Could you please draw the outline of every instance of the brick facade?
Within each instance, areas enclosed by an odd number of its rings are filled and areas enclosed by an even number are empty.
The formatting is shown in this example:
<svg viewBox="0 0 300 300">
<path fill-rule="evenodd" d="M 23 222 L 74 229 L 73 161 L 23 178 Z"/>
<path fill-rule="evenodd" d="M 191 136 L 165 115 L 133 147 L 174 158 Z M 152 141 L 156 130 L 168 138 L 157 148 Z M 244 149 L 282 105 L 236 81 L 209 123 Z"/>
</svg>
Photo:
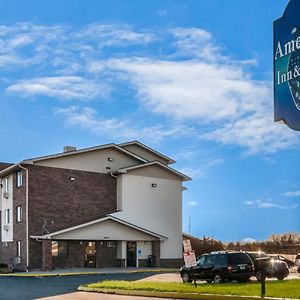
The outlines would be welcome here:
<svg viewBox="0 0 300 300">
<path fill-rule="evenodd" d="M 29 220 L 26 220 L 26 171 L 22 170 L 24 184 L 20 187 L 16 187 L 16 174 L 14 170 L 13 179 L 13 219 L 13 242 L 5 243 L 0 243 L 0 261 L 14 266 L 15 269 L 25 271 L 27 267 L 26 252 L 26 225 L 28 221 L 29 236 L 40 236 L 98 219 L 117 210 L 117 179 L 108 174 L 68 169 L 40 166 L 28 164 L 22 164 L 28 171 L 28 198 Z M 29 238 L 29 270 L 40 269 L 48 270 L 56 268 L 85 267 L 85 249 L 87 241 L 66 241 L 68 250 L 66 254 L 56 256 L 52 256 L 52 241 Z M 102 268 L 115 267 L 125 267 L 126 259 L 117 259 L 117 247 L 108 247 L 108 241 L 96 241 L 96 267 Z M 153 267 L 178 267 L 182 265 L 182 260 L 168 259 L 160 259 L 160 250 L 161 244 L 160 240 L 152 241 L 152 255 L 154 255 Z M 18 206 L 22 206 L 22 222 L 16 222 L 16 210 Z M 21 253 L 20 262 L 16 261 L 17 249 L 17 241 L 21 241 Z M 149 267 L 148 259 L 139 260 L 139 267 Z M 0 170 L 8 167 L 10 165 L 0 163 Z"/>
<path fill-rule="evenodd" d="M 26 270 L 27 265 L 26 256 L 27 256 L 26 251 L 26 245 L 27 241 L 26 236 L 26 172 L 22 169 L 23 183 L 21 187 L 17 187 L 17 183 L 16 172 L 14 173 L 13 178 L 13 233 L 14 239 L 15 249 L 17 248 L 16 241 L 21 241 L 21 249 L 20 264 L 17 263 L 13 265 L 15 269 Z M 17 222 L 16 215 L 17 206 L 21 206 L 22 214 L 22 218 L 21 222 Z"/>
<path fill-rule="evenodd" d="M 117 259 L 117 247 L 108 247 L 108 241 L 98 241 L 97 244 L 97 256 L 96 267 L 103 268 L 117 267 L 121 267 L 120 263 Z"/>
<path fill-rule="evenodd" d="M 41 235 L 63 229 L 80 224 L 99 218 L 105 215 L 116 211 L 117 203 L 117 196 L 116 179 L 109 175 L 105 174 L 75 170 L 47 167 L 28 165 L 29 173 L 29 235 Z M 69 178 L 75 178 L 74 182 Z"/>
<path fill-rule="evenodd" d="M 85 265 L 85 248 L 86 242 L 78 241 L 67 241 L 67 251 L 66 255 L 58 255 L 57 257 L 53 256 L 52 258 L 53 264 L 53 268 L 61 268 L 80 267 L 84 267 Z"/>
<path fill-rule="evenodd" d="M 26 183 L 26 172 L 22 171 L 23 179 L 23 184 L 21 187 L 17 187 L 16 180 L 16 172 L 13 173 L 13 179 L 12 183 L 13 191 L 13 217 L 10 222 L 13 224 L 13 230 L 14 242 L 0 243 L 0 261 L 9 265 L 12 265 L 15 270 L 26 270 L 27 265 L 26 258 Z M 22 210 L 22 221 L 17 223 L 16 216 L 16 212 L 17 206 L 21 206 Z M 21 241 L 21 256 L 19 257 L 20 261 L 17 261 L 17 241 Z M 3 166 L 7 167 L 11 164 L 6 164 L 0 163 L 0 171 Z M 1 214 L 0 217 L 0 224 L 2 224 L 1 221 Z M 0 232 L 0 238 L 1 236 L 1 230 Z"/>
</svg>

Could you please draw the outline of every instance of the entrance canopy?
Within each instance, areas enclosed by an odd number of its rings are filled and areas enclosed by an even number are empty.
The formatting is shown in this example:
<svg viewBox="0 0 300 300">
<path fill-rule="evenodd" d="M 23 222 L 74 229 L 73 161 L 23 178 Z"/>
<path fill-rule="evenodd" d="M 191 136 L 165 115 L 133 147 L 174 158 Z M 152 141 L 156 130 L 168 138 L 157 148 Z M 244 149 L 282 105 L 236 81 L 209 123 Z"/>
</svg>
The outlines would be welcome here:
<svg viewBox="0 0 300 300">
<path fill-rule="evenodd" d="M 109 215 L 105 217 L 94 221 L 71 227 L 66 229 L 40 236 L 31 236 L 31 238 L 38 239 L 66 240 L 109 240 L 120 241 L 124 240 L 139 241 L 147 241 L 164 240 L 168 238 L 161 235 L 134 225 L 118 218 L 113 217 Z"/>
</svg>

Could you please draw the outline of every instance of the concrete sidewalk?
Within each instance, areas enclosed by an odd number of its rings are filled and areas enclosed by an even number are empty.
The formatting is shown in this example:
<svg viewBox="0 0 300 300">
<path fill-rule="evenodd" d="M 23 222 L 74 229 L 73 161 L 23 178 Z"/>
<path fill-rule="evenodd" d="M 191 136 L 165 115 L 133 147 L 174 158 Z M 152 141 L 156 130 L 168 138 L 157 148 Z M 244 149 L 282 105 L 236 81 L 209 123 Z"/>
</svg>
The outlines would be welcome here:
<svg viewBox="0 0 300 300">
<path fill-rule="evenodd" d="M 63 276 L 87 275 L 98 274 L 118 274 L 131 273 L 158 272 L 179 272 L 179 269 L 156 268 L 67 268 L 65 269 L 56 269 L 48 271 L 40 271 L 38 270 L 26 272 L 19 272 L 8 274 L 0 274 L 0 276 L 19 277 L 40 277 Z"/>
</svg>

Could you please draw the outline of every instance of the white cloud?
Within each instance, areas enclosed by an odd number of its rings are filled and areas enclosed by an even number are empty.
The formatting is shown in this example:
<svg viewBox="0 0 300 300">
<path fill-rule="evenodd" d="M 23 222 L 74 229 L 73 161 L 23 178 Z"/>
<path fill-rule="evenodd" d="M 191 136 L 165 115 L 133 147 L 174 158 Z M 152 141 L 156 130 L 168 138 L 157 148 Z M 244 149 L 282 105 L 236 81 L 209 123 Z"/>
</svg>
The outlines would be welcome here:
<svg viewBox="0 0 300 300">
<path fill-rule="evenodd" d="M 234 122 L 230 122 L 200 136 L 204 139 L 220 142 L 224 144 L 235 145 L 239 145 L 247 149 L 248 154 L 256 154 L 260 152 L 267 153 L 273 153 L 283 149 L 286 149 L 294 145 L 299 144 L 299 137 L 285 126 L 275 123 L 274 122 L 270 112 L 269 114 L 257 113 L 252 114 L 243 118 L 240 118 Z"/>
<path fill-rule="evenodd" d="M 84 79 L 80 77 L 74 76 L 64 76 L 60 77 L 50 77 L 40 78 L 29 80 L 24 80 L 17 83 L 8 87 L 6 91 L 13 93 L 18 93 L 22 96 L 26 96 L 43 95 L 60 99 L 64 99 L 69 100 L 69 99 L 88 100 L 95 99 L 106 95 L 109 91 L 109 89 L 106 85 Z"/>
<path fill-rule="evenodd" d="M 197 28 L 137 29 L 125 24 L 104 24 L 96 23 L 77 28 L 65 25 L 42 26 L 31 23 L 18 23 L 13 26 L 0 26 L 0 65 L 2 69 L 10 67 L 14 71 L 24 67 L 26 71 L 19 74 L 38 74 L 38 78 L 23 78 L 7 87 L 8 92 L 28 96 L 41 95 L 61 99 L 69 99 L 90 100 L 108 96 L 113 88 L 117 92 L 122 84 L 136 91 L 136 98 L 141 108 L 150 112 L 149 116 L 167 117 L 167 121 L 177 123 L 174 129 L 177 134 L 185 134 L 180 128 L 198 128 L 198 137 L 193 130 L 193 138 L 212 142 L 241 147 L 247 154 L 272 153 L 300 144 L 300 139 L 296 133 L 273 122 L 272 92 L 271 83 L 261 80 L 254 80 L 249 67 L 257 63 L 256 59 L 239 60 L 225 53 L 224 49 L 211 33 L 201 28 Z M 170 137 L 171 127 L 164 133 L 160 125 L 148 126 L 152 132 L 162 132 L 162 137 Z M 152 134 L 144 127 L 140 135 Z M 90 127 L 91 132 L 97 132 Z M 150 44 L 154 48 L 147 48 Z M 164 49 L 158 51 L 152 49 Z"/>
<path fill-rule="evenodd" d="M 78 126 L 83 129 L 88 130 L 97 135 L 106 136 L 111 139 L 120 140 L 143 140 L 149 143 L 157 143 L 166 138 L 170 138 L 179 135 L 183 135 L 191 129 L 177 125 L 166 127 L 161 125 L 153 126 L 139 126 L 128 119 L 123 120 L 118 118 L 104 119 L 97 116 L 97 111 L 89 107 L 81 108 L 76 106 L 72 106 L 64 109 L 57 109 L 56 112 L 59 115 L 63 115 L 67 125 L 70 126 Z"/>
<path fill-rule="evenodd" d="M 291 191 L 284 193 L 283 196 L 290 197 L 300 197 L 300 191 Z"/>
<path fill-rule="evenodd" d="M 200 178 L 204 176 L 204 172 L 200 168 L 190 167 L 185 167 L 183 168 L 179 168 L 179 171 L 184 174 L 185 174 L 193 179 L 198 178 L 196 177 Z"/>
<path fill-rule="evenodd" d="M 198 202 L 196 201 L 188 201 L 187 205 L 190 207 L 194 207 L 198 205 Z"/>
<path fill-rule="evenodd" d="M 257 200 L 249 201 L 245 201 L 241 203 L 248 206 L 253 206 L 258 208 L 267 209 L 272 209 L 272 208 L 285 210 L 290 209 L 294 209 L 298 207 L 298 205 L 297 204 L 289 205 L 282 205 L 274 203 L 271 199 L 261 200 L 263 199 L 259 199 Z"/>
<path fill-rule="evenodd" d="M 90 40 L 97 41 L 99 46 L 119 46 L 131 44 L 146 44 L 150 42 L 155 38 L 154 34 L 150 33 L 146 33 L 138 32 L 134 31 L 131 26 L 123 24 L 106 24 L 94 23 L 86 26 L 81 29 L 78 33 L 74 33 L 74 37 L 86 41 Z"/>
<path fill-rule="evenodd" d="M 34 41 L 34 39 L 31 35 L 27 34 L 21 34 L 12 38 L 9 42 L 9 44 L 13 47 L 21 47 L 30 44 Z"/>
<path fill-rule="evenodd" d="M 242 114 L 255 111 L 257 106 L 267 97 L 271 95 L 271 91 L 265 83 L 261 82 L 248 80 L 242 69 L 240 68 L 227 65 L 217 65 L 195 61 L 169 61 L 155 60 L 132 58 L 134 59 L 115 59 L 108 62 L 109 68 L 121 71 L 126 72 L 130 81 L 135 85 L 138 90 L 139 99 L 149 108 L 154 112 L 165 114 L 171 117 L 186 118 L 196 120 L 201 123 L 207 123 L 222 120 L 227 121 L 233 118 L 238 118 Z"/>
<path fill-rule="evenodd" d="M 189 56 L 196 57 L 213 61 L 219 60 L 219 59 L 223 58 L 218 47 L 214 45 L 212 39 L 212 35 L 208 32 L 200 28 L 174 28 L 169 31 L 174 35 L 175 39 L 174 45 L 177 50 L 177 55 Z"/>
<path fill-rule="evenodd" d="M 209 172 L 210 169 L 213 168 L 218 165 L 223 163 L 224 161 L 223 159 L 217 158 L 215 159 L 206 159 L 199 162 L 195 162 L 195 159 L 193 159 L 193 165 L 192 167 L 188 167 L 180 168 L 180 172 L 184 173 L 182 174 L 186 174 L 190 177 L 194 179 L 201 178 L 205 177 L 206 173 Z M 197 165 L 197 167 L 194 166 Z"/>
</svg>

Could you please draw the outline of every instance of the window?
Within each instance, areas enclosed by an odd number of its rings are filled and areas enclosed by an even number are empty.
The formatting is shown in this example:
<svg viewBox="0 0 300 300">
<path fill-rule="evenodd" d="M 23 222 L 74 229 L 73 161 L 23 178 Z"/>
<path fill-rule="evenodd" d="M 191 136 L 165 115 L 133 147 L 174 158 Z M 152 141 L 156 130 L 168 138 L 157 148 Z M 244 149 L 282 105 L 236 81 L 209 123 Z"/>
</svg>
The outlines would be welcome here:
<svg viewBox="0 0 300 300">
<path fill-rule="evenodd" d="M 115 248 L 117 245 L 116 246 L 116 241 L 107 241 L 107 247 L 111 248 Z"/>
<path fill-rule="evenodd" d="M 9 209 L 5 209 L 5 224 L 9 224 L 10 222 L 10 210 Z"/>
<path fill-rule="evenodd" d="M 17 256 L 20 257 L 21 255 L 21 241 L 17 241 Z"/>
<path fill-rule="evenodd" d="M 210 267 L 214 265 L 215 259 L 215 255 L 209 255 L 207 256 L 206 257 L 204 262 L 204 266 L 206 267 Z"/>
<path fill-rule="evenodd" d="M 204 263 L 204 261 L 206 257 L 207 256 L 201 256 L 197 261 L 197 265 L 202 267 Z"/>
<path fill-rule="evenodd" d="M 18 171 L 17 173 L 16 171 L 16 185 L 17 187 L 21 187 L 23 184 L 23 180 L 22 171 Z"/>
<path fill-rule="evenodd" d="M 6 177 L 5 180 L 5 192 L 7 192 L 11 190 L 11 182 L 9 177 Z"/>
<path fill-rule="evenodd" d="M 17 206 L 16 209 L 16 222 L 21 222 L 22 220 L 22 206 Z"/>
<path fill-rule="evenodd" d="M 53 257 L 57 257 L 58 255 L 58 242 L 56 241 L 52 241 L 52 255 Z"/>
<path fill-rule="evenodd" d="M 52 241 L 52 255 L 53 257 L 62 256 L 67 256 L 68 254 L 68 245 L 67 241 Z"/>
</svg>

